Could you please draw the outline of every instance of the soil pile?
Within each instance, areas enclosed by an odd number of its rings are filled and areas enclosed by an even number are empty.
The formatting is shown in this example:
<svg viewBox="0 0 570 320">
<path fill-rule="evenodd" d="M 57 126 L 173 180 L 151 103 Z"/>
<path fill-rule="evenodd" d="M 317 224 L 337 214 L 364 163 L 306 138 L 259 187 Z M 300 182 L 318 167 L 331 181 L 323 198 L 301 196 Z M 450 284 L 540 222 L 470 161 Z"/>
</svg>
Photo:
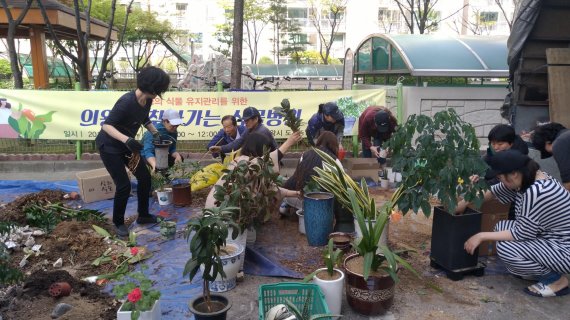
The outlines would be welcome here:
<svg viewBox="0 0 570 320">
<path fill-rule="evenodd" d="M 22 286 L 14 287 L 10 288 L 0 301 L 0 313 L 4 319 L 8 320 L 25 319 L 29 320 L 42 319 L 49 319 L 52 312 L 58 303 L 64 303 L 72 306 L 71 310 L 66 313 L 57 319 L 81 319 L 85 320 L 90 319 L 115 319 L 117 310 L 120 306 L 118 302 L 112 297 L 107 294 L 101 292 L 97 285 L 76 280 L 67 271 L 59 270 L 46 272 L 40 270 L 30 275 Z M 48 289 L 52 284 L 57 282 L 65 282 L 69 283 L 72 289 L 71 294 L 65 297 L 54 298 L 49 295 Z"/>
<path fill-rule="evenodd" d="M 11 221 L 20 225 L 27 225 L 26 216 L 24 212 L 24 208 L 27 204 L 32 203 L 45 204 L 63 202 L 65 193 L 60 190 L 46 190 L 48 189 L 40 191 L 42 192 L 28 194 L 20 197 L 6 205 L 5 207 L 0 210 L 0 221 Z"/>
</svg>

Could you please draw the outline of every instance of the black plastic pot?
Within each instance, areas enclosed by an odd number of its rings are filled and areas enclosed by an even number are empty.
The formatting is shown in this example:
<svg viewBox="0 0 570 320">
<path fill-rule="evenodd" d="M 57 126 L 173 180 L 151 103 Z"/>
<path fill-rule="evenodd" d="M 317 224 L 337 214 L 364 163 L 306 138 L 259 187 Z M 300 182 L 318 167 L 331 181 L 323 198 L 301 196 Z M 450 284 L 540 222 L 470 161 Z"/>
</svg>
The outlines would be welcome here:
<svg viewBox="0 0 570 320">
<path fill-rule="evenodd" d="M 216 294 L 210 294 L 211 299 L 212 303 L 212 311 L 208 313 L 208 308 L 204 296 L 200 296 L 190 301 L 189 306 L 191 312 L 193 313 L 196 320 L 206 319 L 209 320 L 225 320 L 227 315 L 227 311 L 231 308 L 232 305 L 229 299 L 224 296 Z"/>
<path fill-rule="evenodd" d="M 481 231 L 482 214 L 468 207 L 462 215 L 453 215 L 444 210 L 443 207 L 434 207 L 434 214 L 432 228 L 431 255 L 430 256 L 431 260 L 440 267 L 446 270 L 451 271 L 476 268 L 478 264 L 478 249 L 476 249 L 473 255 L 467 253 L 464 248 L 464 243 L 472 236 Z"/>
</svg>

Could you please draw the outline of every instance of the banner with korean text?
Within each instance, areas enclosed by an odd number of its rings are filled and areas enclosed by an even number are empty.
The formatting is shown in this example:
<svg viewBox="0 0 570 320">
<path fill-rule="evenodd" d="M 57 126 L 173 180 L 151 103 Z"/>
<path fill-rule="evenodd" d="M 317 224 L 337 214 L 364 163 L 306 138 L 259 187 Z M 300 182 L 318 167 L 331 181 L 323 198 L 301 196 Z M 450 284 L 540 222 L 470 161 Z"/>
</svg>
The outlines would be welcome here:
<svg viewBox="0 0 570 320">
<path fill-rule="evenodd" d="M 255 107 L 260 111 L 264 124 L 272 131 L 276 138 L 286 138 L 291 132 L 283 123 L 282 118 L 272 110 L 284 99 L 289 99 L 291 105 L 306 125 L 311 116 L 317 112 L 319 103 L 335 101 L 342 107 L 353 105 L 385 105 L 385 91 L 381 89 L 371 90 L 259 92 L 191 92 L 177 91 L 167 92 L 162 99 L 154 99 L 149 118 L 154 121 L 160 121 L 163 111 L 169 109 L 179 110 L 184 120 L 183 124 L 178 129 L 180 140 L 209 140 L 222 128 L 221 118 L 226 115 L 233 115 L 239 118 L 243 109 L 249 106 Z M 103 91 L 53 91 L 31 90 L 8 90 L 0 89 L 0 138 L 57 139 L 84 140 L 94 140 L 100 130 L 100 127 L 116 101 L 125 92 Z M 145 129 L 140 129 L 138 135 L 139 139 Z"/>
</svg>

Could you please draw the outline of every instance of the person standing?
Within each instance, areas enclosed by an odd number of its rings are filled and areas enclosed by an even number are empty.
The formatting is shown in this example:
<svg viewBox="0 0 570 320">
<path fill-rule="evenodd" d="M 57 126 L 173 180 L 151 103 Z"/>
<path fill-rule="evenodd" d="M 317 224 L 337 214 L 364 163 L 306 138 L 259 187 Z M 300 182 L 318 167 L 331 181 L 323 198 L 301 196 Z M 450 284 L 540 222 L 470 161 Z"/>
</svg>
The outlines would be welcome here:
<svg viewBox="0 0 570 320">
<path fill-rule="evenodd" d="M 255 107 L 246 107 L 243 112 L 242 120 L 245 124 L 246 129 L 244 134 L 230 143 L 222 146 L 218 146 L 214 145 L 209 148 L 210 152 L 215 153 L 219 153 L 226 154 L 236 150 L 240 149 L 246 137 L 250 134 L 255 132 L 264 135 L 268 137 L 270 141 L 269 147 L 271 151 L 277 150 L 278 146 L 271 132 L 268 128 L 263 125 L 263 121 L 259 112 Z"/>
<path fill-rule="evenodd" d="M 534 147 L 541 152 L 541 158 L 544 159 L 553 156 L 558 166 L 560 173 L 562 182 L 565 188 L 570 191 L 570 130 L 567 129 L 561 124 L 553 122 L 536 127 L 531 136 L 531 140 Z"/>
<path fill-rule="evenodd" d="M 362 143 L 362 154 L 364 158 L 377 158 L 380 164 L 384 164 L 386 161 L 386 157 L 385 152 L 381 152 L 381 147 L 384 141 L 389 140 L 396 129 L 397 124 L 397 120 L 387 108 L 378 106 L 370 106 L 359 116 L 359 121 L 358 136 Z"/>
<path fill-rule="evenodd" d="M 235 117 L 231 115 L 227 115 L 222 118 L 221 122 L 223 127 L 219 131 L 208 144 L 207 147 L 208 151 L 212 146 L 219 146 L 226 145 L 241 137 L 245 133 L 246 127 L 242 125 L 240 126 L 237 125 L 237 121 Z M 219 156 L 218 152 L 211 155 L 215 158 Z"/>
<path fill-rule="evenodd" d="M 315 146 L 320 133 L 324 131 L 330 131 L 335 135 L 342 149 L 342 141 L 345 125 L 344 116 L 335 102 L 327 102 L 327 103 L 319 105 L 318 112 L 312 116 L 308 122 L 306 133 L 309 143 L 313 146 Z"/>
<path fill-rule="evenodd" d="M 153 99 L 167 91 L 171 79 L 162 69 L 151 66 L 142 69 L 137 76 L 137 88 L 125 94 L 118 99 L 102 126 L 101 130 L 96 138 L 96 144 L 100 154 L 102 162 L 114 181 L 116 189 L 113 205 L 113 222 L 116 228 L 116 233 L 120 236 L 128 236 L 129 233 L 124 221 L 124 217 L 128 200 L 131 190 L 131 184 L 124 166 L 128 166 L 138 181 L 137 189 L 138 213 L 137 224 L 157 223 L 157 218 L 149 213 L 149 195 L 151 187 L 151 177 L 145 161 L 140 159 L 140 153 L 143 149 L 143 145 L 134 139 L 142 124 L 156 139 L 160 138 L 160 134 L 149 119 L 149 114 Z"/>
<path fill-rule="evenodd" d="M 178 134 L 177 130 L 178 126 L 182 124 L 183 120 L 178 111 L 170 109 L 163 112 L 161 122 L 155 126 L 160 136 L 160 141 L 171 141 L 168 150 L 168 168 L 175 164 L 183 161 L 181 154 L 177 152 L 177 140 Z M 148 131 L 143 135 L 142 142 L 144 148 L 141 154 L 151 167 L 152 171 L 156 170 L 155 142 L 158 142 L 150 131 Z"/>
</svg>

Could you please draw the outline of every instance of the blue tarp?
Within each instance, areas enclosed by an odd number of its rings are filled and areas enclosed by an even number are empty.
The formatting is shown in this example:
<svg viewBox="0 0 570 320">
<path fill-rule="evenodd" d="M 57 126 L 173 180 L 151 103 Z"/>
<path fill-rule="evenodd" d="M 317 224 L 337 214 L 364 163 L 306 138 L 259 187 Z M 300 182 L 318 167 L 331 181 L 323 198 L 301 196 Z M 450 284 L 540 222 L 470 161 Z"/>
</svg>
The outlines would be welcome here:
<svg viewBox="0 0 570 320">
<path fill-rule="evenodd" d="M 155 200 L 151 200 L 150 213 L 156 213 L 163 209 L 168 212 L 172 218 L 177 220 L 178 230 L 175 240 L 164 240 L 160 235 L 158 225 L 150 226 L 140 226 L 135 223 L 131 226 L 131 230 L 137 232 L 137 243 L 148 248 L 153 253 L 152 257 L 144 262 L 149 268 L 145 271 L 155 283 L 155 287 L 162 292 L 161 301 L 162 319 L 179 319 L 192 317 L 187 305 L 192 298 L 201 294 L 202 278 L 197 276 L 191 284 L 188 279 L 182 276 L 184 266 L 190 255 L 188 244 L 182 231 L 189 218 L 201 212 L 199 208 L 167 206 L 162 208 Z M 275 244 L 267 244 L 258 243 L 247 247 L 244 268 L 244 272 L 251 275 L 275 276 L 297 278 L 302 278 L 302 275 L 288 269 L 277 262 L 281 259 L 277 250 L 269 250 Z M 61 190 L 65 192 L 78 192 L 78 186 L 76 181 L 38 181 L 20 180 L 14 181 L 0 180 L 0 201 L 7 203 L 25 194 L 38 192 L 45 189 L 56 190 Z M 103 212 L 110 218 L 112 214 L 113 199 L 99 201 L 87 204 L 82 204 L 83 208 L 94 209 Z M 137 209 L 136 196 L 132 196 L 129 200 L 126 212 L 126 217 L 136 214 Z M 113 284 L 109 284 L 105 290 L 110 291 Z M 132 189 L 136 188 L 135 182 Z"/>
</svg>

